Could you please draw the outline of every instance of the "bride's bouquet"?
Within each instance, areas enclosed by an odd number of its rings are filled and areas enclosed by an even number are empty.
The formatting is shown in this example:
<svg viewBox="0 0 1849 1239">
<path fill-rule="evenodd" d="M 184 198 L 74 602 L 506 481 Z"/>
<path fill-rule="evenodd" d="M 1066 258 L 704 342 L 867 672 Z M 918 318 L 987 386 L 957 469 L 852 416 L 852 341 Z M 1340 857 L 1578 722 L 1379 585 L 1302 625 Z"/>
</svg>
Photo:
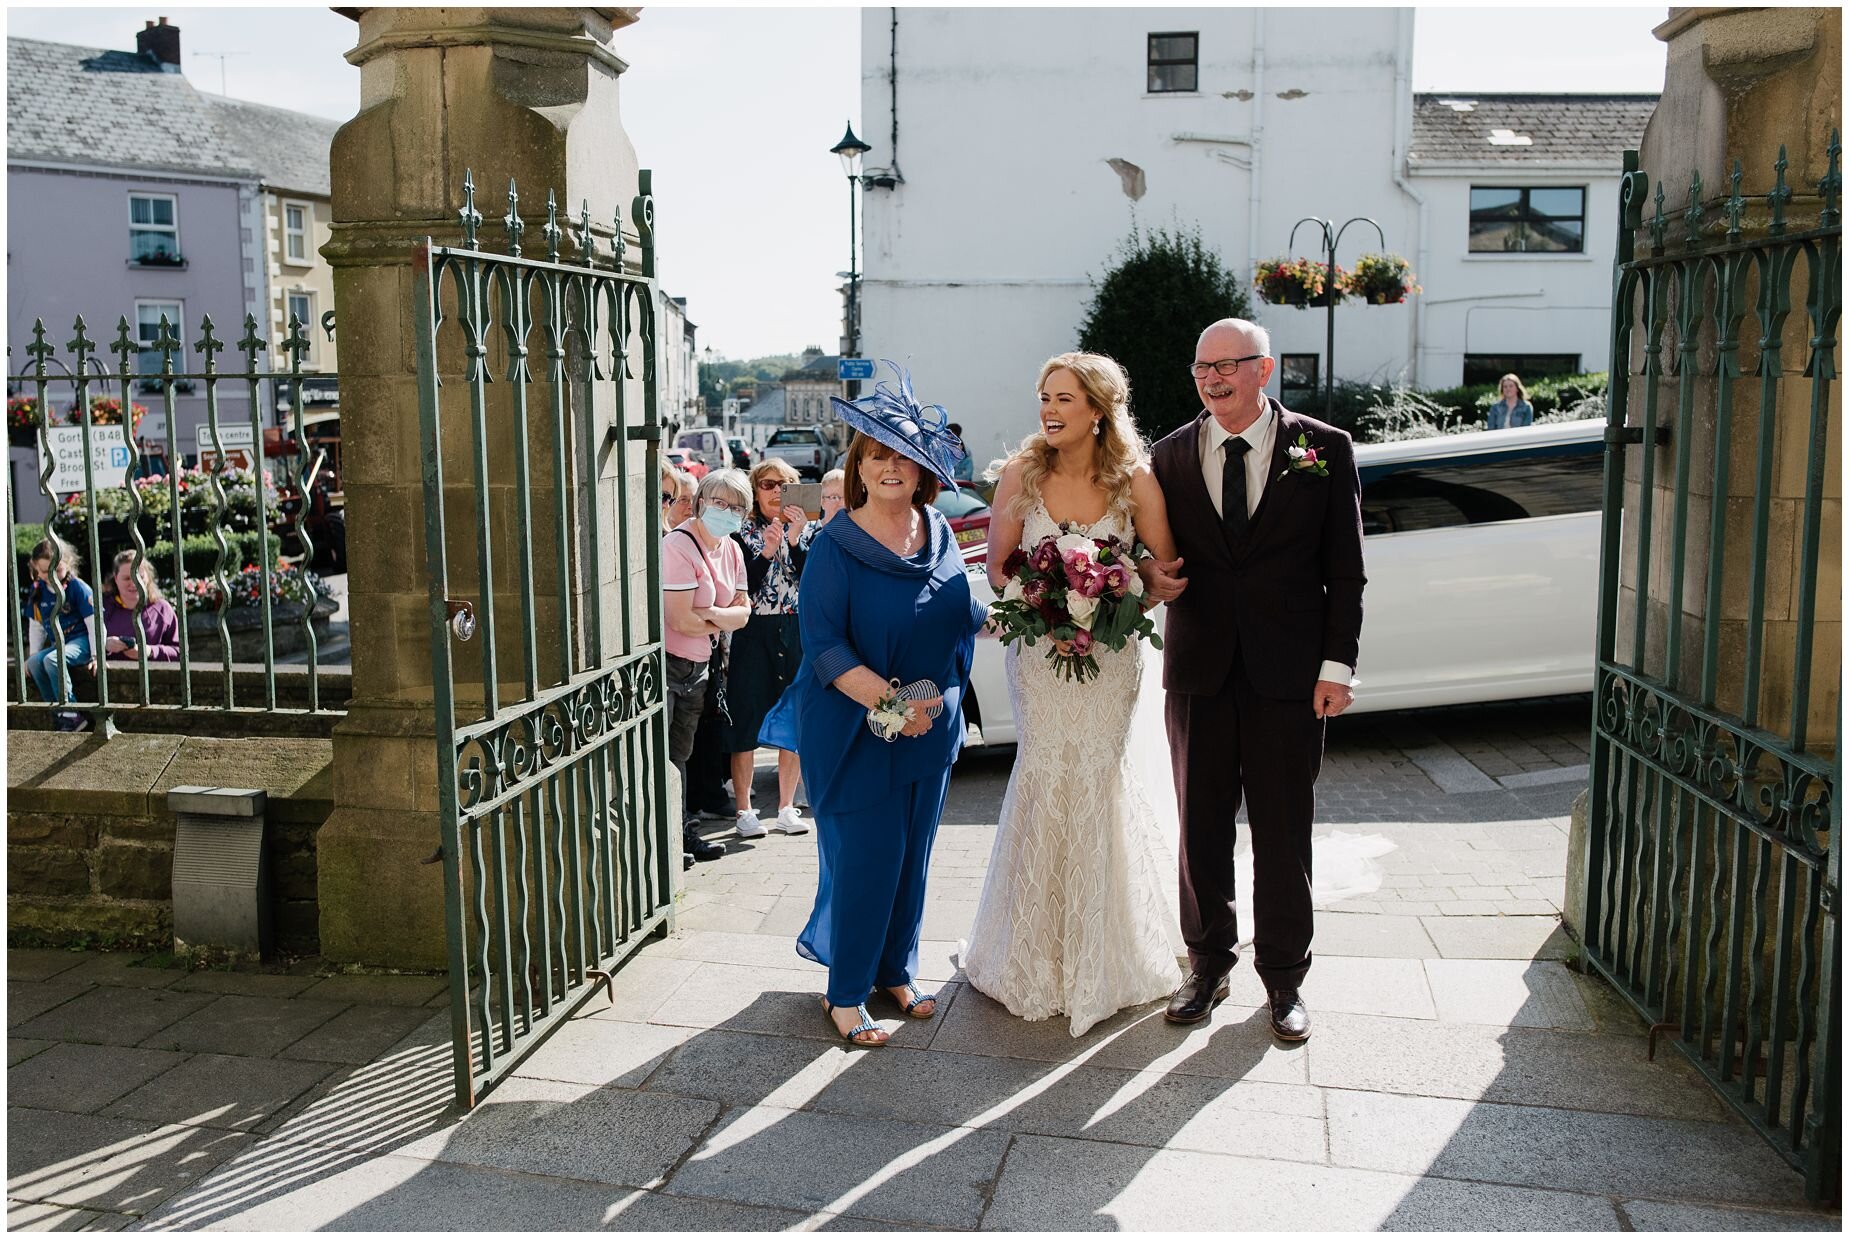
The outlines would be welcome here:
<svg viewBox="0 0 1849 1239">
<path fill-rule="evenodd" d="M 1069 655 L 1051 645 L 1046 656 L 1068 679 L 1082 682 L 1100 672 L 1094 649 L 1122 650 L 1131 639 L 1147 639 L 1158 650 L 1163 644 L 1140 602 L 1145 588 L 1135 569 L 1135 546 L 1115 538 L 1092 538 L 1068 523 L 1059 535 L 1046 537 L 1031 549 L 1017 548 L 1003 564 L 1009 579 L 1002 596 L 990 610 L 1004 644 L 1019 640 L 1031 648 L 1039 639 L 1071 642 Z"/>
</svg>

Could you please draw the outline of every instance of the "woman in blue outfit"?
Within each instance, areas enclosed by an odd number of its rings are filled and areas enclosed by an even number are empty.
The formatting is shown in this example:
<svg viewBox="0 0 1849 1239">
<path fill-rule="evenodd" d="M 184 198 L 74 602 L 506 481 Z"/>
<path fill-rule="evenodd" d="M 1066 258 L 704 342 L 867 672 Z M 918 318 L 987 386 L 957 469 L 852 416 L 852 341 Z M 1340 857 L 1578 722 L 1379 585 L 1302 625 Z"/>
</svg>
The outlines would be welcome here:
<svg viewBox="0 0 1849 1239">
<path fill-rule="evenodd" d="M 972 598 L 953 533 L 931 501 L 951 479 L 960 451 L 938 406 L 919 406 L 902 371 L 898 388 L 883 383 L 859 402 L 833 401 L 841 417 L 857 431 L 845 458 L 844 511 L 815 534 L 801 581 L 800 631 L 804 660 L 791 687 L 764 724 L 764 743 L 796 748 L 818 828 L 820 868 L 815 907 L 796 944 L 799 953 L 829 968 L 824 1010 L 840 1035 L 855 1045 L 876 1046 L 888 1039 L 863 1005 L 877 988 L 913 1018 L 931 1018 L 936 999 L 914 987 L 928 862 L 963 729 L 961 701 L 977 635 L 987 610 Z"/>
</svg>

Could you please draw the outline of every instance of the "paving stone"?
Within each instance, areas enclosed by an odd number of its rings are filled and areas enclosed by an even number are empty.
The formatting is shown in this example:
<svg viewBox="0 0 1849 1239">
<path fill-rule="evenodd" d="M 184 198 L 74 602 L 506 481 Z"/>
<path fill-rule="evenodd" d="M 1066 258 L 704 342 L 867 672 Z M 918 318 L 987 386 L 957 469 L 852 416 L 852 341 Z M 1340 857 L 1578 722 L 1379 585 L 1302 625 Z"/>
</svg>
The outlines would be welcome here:
<svg viewBox="0 0 1849 1239">
<path fill-rule="evenodd" d="M 1641 1042 L 1615 1052 L 1611 1038 L 1539 1029 L 1508 1029 L 1330 1014 L 1320 1017 L 1309 1049 L 1310 1082 L 1324 1087 L 1357 1089 L 1404 1095 L 1489 1100 L 1714 1121 L 1726 1120 L 1728 1109 L 1678 1055 L 1659 1055 L 1655 1062 L 1645 1062 Z"/>
<path fill-rule="evenodd" d="M 261 973 L 248 973 L 207 969 L 191 972 L 173 984 L 175 991 L 275 998 L 286 998 L 300 994 L 316 983 L 314 977 Z"/>
<path fill-rule="evenodd" d="M 91 954 L 82 958 L 78 966 L 60 975 L 63 980 L 118 987 L 165 989 L 189 975 L 183 967 L 163 966 L 162 961 L 169 960 L 171 956 L 149 956 L 113 952 Z"/>
<path fill-rule="evenodd" d="M 427 1017 L 423 1008 L 350 1006 L 278 1053 L 281 1058 L 333 1063 L 365 1064 L 371 1061 L 425 1021 Z"/>
<path fill-rule="evenodd" d="M 87 957 L 84 953 L 48 948 L 8 948 L 6 976 L 9 982 L 45 981 L 84 963 Z"/>
<path fill-rule="evenodd" d="M 251 1143 L 254 1137 L 243 1134 L 10 1106 L 7 1118 L 8 1199 L 55 1202 L 68 1206 L 142 1214 L 173 1193 L 193 1183 Z"/>
<path fill-rule="evenodd" d="M 599 1086 L 638 1088 L 680 1046 L 700 1034 L 696 1029 L 581 1017 L 566 1022 L 514 1070 L 517 1076 Z"/>
<path fill-rule="evenodd" d="M 173 1025 L 141 1039 L 149 1047 L 176 1049 L 199 1053 L 235 1054 L 268 1058 L 315 1030 L 345 1009 L 345 1004 L 316 1002 L 311 1000 L 233 995 L 178 994 L 171 990 L 158 992 L 150 997 L 192 999 L 204 1004 Z"/>
<path fill-rule="evenodd" d="M 1764 1232 L 1842 1231 L 1841 1213 L 1821 1211 L 1808 1212 L 1748 1210 L 1662 1201 L 1622 1200 L 1619 1206 L 1635 1231 Z"/>
<path fill-rule="evenodd" d="M 105 1231 L 122 1229 L 135 1220 L 131 1215 L 67 1208 L 49 1204 L 8 1201 L 7 1230 L 12 1231 Z"/>
<path fill-rule="evenodd" d="M 1409 959 L 1431 958 L 1439 954 L 1424 922 L 1415 917 L 1402 915 L 1360 916 L 1337 912 L 1317 912 L 1314 921 L 1313 954 Z"/>
<path fill-rule="evenodd" d="M 744 933 L 754 933 L 765 921 L 765 912 L 716 901 L 688 908 L 678 916 L 677 924 L 687 929 L 716 930 Z"/>
<path fill-rule="evenodd" d="M 609 996 L 593 995 L 579 1011 L 590 1018 L 643 1022 L 651 1020 L 656 1010 L 701 967 L 697 961 L 658 955 L 651 946 L 632 958 L 615 974 Z"/>
<path fill-rule="evenodd" d="M 53 1041 L 27 1038 L 18 1038 L 8 1037 L 8 1066 L 11 1067 L 26 1060 L 58 1043 Z"/>
<path fill-rule="evenodd" d="M 343 1002 L 371 1006 L 421 1006 L 448 993 L 448 979 L 442 976 L 384 975 L 356 975 L 331 976 L 320 980 L 301 992 L 302 997 L 317 1000 Z"/>
<path fill-rule="evenodd" d="M 1302 988 L 1305 1000 L 1313 1015 L 1324 1010 L 1359 1014 L 1428 1019 L 1437 1017 L 1421 961 L 1414 959 L 1359 958 L 1327 954 L 1318 949 Z M 1261 980 L 1242 964 L 1233 973 L 1236 997 L 1241 991 L 1252 1006 L 1265 1005 L 1266 997 Z"/>
<path fill-rule="evenodd" d="M 463 1122 L 422 1137 L 393 1151 L 408 1156 L 641 1188 L 657 1185 L 706 1131 L 721 1107 L 705 1100 L 512 1077 L 499 1086 Z"/>
<path fill-rule="evenodd" d="M 24 1025 L 39 1015 L 75 998 L 93 988 L 86 984 L 51 981 L 39 982 L 9 980 L 7 987 L 7 1004 L 6 1017 L 9 1030 Z"/>
<path fill-rule="evenodd" d="M 96 1112 L 123 1095 L 187 1061 L 185 1055 L 161 1051 L 83 1044 L 57 1044 L 7 1071 L 7 1098 L 10 1105 L 83 1114 Z"/>
<path fill-rule="evenodd" d="M 1802 1195 L 1799 1176 L 1745 1123 L 1704 1122 L 1556 1109 L 1530 1104 L 1500 1105 L 1333 1090 L 1328 1093 L 1331 1156 L 1336 1164 L 1435 1176 L 1544 1187 L 1571 1183 L 1576 1189 L 1616 1194 L 1652 1193 L 1688 1200 L 1776 1203 Z"/>
<path fill-rule="evenodd" d="M 1446 958 L 1503 959 L 1563 959 L 1575 950 L 1557 916 L 1471 916 L 1421 917 L 1421 922 L 1437 949 L 1437 955 Z"/>
<path fill-rule="evenodd" d="M 703 962 L 651 1015 L 651 1022 L 840 1041 L 821 1005 L 825 976 L 817 972 L 793 969 L 741 967 Z M 940 989 L 938 1015 L 932 1020 L 904 1019 L 890 1003 L 868 1008 L 895 1045 L 926 1045 L 954 1002 L 959 986 L 952 984 Z"/>
<path fill-rule="evenodd" d="M 863 1056 L 847 1046 L 803 1038 L 729 1032 L 715 1029 L 692 1034 L 647 1081 L 646 1089 L 714 1100 L 730 1105 L 749 1106 L 762 1103 L 794 1109 L 807 1106 L 844 1070 Z"/>
<path fill-rule="evenodd" d="M 24 1036 L 117 1045 L 136 1045 L 215 1001 L 211 996 L 162 990 L 147 990 L 117 987 L 87 987 L 84 993 L 17 1027 L 18 1033 Z M 172 1049 L 177 1047 L 163 1044 L 149 1048 Z M 58 983 L 40 983 L 42 987 Z"/>
<path fill-rule="evenodd" d="M 103 1112 L 112 1117 L 250 1131 L 335 1070 L 326 1064 L 302 1063 L 202 1053 L 128 1093 Z M 150 1051 L 114 1051 L 114 1053 L 146 1053 Z"/>
<path fill-rule="evenodd" d="M 1443 1022 L 1595 1031 L 1597 1026 L 1580 993 L 1575 977 L 1564 965 L 1554 961 L 1447 959 L 1423 961 L 1440 1018 Z"/>
<path fill-rule="evenodd" d="M 667 1183 L 669 1192 L 679 1195 L 710 1197 L 774 1207 L 847 1214 L 872 1220 L 971 1229 L 977 1224 L 989 1188 L 999 1170 L 1008 1139 L 1005 1133 L 868 1119 L 855 1123 L 847 1140 L 839 1117 L 760 1106 L 747 1110 L 731 1110 Z"/>
<path fill-rule="evenodd" d="M 1647 1034 L 1648 1023 L 1630 1003 L 1600 976 L 1574 972 L 1572 976 L 1579 989 L 1582 1000 L 1600 1032 L 1618 1036 L 1641 1038 Z"/>
<path fill-rule="evenodd" d="M 1281 1226 L 1328 1231 L 1417 1230 L 1479 1230 L 1488 1225 L 1515 1230 L 1617 1230 L 1618 1220 L 1610 1202 L 1594 1196 L 1466 1183 L 1340 1168 L 1036 1136 L 1016 1137 L 981 1227 L 986 1231 L 1169 1230 L 1178 1224 L 1218 1231 L 1273 1231 Z"/>
</svg>

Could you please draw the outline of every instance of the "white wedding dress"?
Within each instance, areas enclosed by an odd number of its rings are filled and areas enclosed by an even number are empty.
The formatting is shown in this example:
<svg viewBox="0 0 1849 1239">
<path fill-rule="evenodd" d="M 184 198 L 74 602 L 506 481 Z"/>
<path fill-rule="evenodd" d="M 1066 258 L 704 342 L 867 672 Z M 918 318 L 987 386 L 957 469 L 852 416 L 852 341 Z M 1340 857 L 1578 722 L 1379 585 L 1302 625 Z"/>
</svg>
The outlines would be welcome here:
<svg viewBox="0 0 1849 1239">
<path fill-rule="evenodd" d="M 961 965 L 971 984 L 1022 1018 L 1035 1021 L 1064 1013 L 1075 1038 L 1118 1010 L 1168 996 L 1181 980 L 1173 929 L 1176 925 L 1175 798 L 1166 765 L 1151 770 L 1151 755 L 1166 756 L 1158 679 L 1152 674 L 1156 657 L 1135 641 L 1119 652 L 1097 651 L 1100 674 L 1082 683 L 1067 680 L 1046 657 L 1047 645 L 1011 645 L 1005 659 L 1017 726 L 1018 748 L 978 909 Z M 1028 548 L 1061 531 L 1040 503 L 1025 520 L 1020 545 Z M 1134 537 L 1130 521 L 1116 510 L 1082 531 L 1094 536 Z M 1158 808 L 1151 795 L 1167 798 Z"/>
</svg>

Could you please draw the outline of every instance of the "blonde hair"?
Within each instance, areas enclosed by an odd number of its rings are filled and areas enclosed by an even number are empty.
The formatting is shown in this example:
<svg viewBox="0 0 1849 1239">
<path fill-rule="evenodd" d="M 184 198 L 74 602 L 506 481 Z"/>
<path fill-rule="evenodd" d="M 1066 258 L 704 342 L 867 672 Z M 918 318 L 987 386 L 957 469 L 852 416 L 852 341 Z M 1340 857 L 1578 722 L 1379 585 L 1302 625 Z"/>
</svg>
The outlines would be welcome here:
<svg viewBox="0 0 1849 1239">
<path fill-rule="evenodd" d="M 758 497 L 758 485 L 765 477 L 775 474 L 785 483 L 798 483 L 801 479 L 795 469 L 779 458 L 768 458 L 755 465 L 749 472 L 749 483 L 751 491 L 750 514 L 760 520 L 766 519 Z"/>
<path fill-rule="evenodd" d="M 753 499 L 750 484 L 744 472 L 733 467 L 712 472 L 700 480 L 696 493 L 696 507 L 715 497 L 723 497 L 735 501 L 742 510 L 750 511 Z"/>
<path fill-rule="evenodd" d="M 1528 396 L 1524 386 L 1519 377 L 1512 373 L 1503 375 L 1498 381 L 1497 390 L 1498 397 L 1501 397 L 1502 384 L 1512 382 L 1515 386 L 1518 401 L 1526 401 Z"/>
<path fill-rule="evenodd" d="M 824 473 L 819 484 L 825 487 L 832 481 L 845 485 L 845 470 L 838 468 L 833 468 Z"/>
<path fill-rule="evenodd" d="M 1096 353 L 1070 352 L 1053 356 L 1041 367 L 1035 392 L 1042 390 L 1048 377 L 1059 369 L 1073 374 L 1092 409 L 1100 413 L 1093 481 L 1108 494 L 1108 510 L 1131 511 L 1131 475 L 1148 461 L 1147 448 L 1131 417 L 1129 381 L 1121 366 L 1111 357 Z M 1010 506 L 1010 516 L 1024 521 L 1040 499 L 1042 481 L 1053 469 L 1057 452 L 1038 430 L 1028 436 L 1010 459 L 1022 461 L 1021 485 Z"/>
<path fill-rule="evenodd" d="M 163 600 L 164 596 L 155 578 L 151 560 L 143 555 L 139 573 L 133 573 L 140 593 L 148 604 Z M 124 564 L 132 564 L 138 554 L 134 549 L 127 549 L 118 553 L 113 561 L 111 577 L 112 582 Z"/>
</svg>

